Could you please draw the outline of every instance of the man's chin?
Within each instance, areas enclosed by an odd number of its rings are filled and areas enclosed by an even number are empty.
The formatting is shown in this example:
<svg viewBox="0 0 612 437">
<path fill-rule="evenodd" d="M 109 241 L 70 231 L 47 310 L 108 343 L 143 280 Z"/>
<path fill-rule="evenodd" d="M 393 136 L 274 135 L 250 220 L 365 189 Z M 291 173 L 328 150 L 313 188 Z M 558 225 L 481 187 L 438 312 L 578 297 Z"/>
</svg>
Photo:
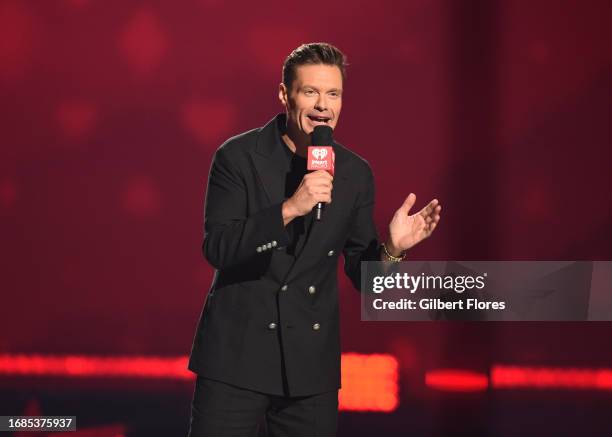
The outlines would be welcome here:
<svg viewBox="0 0 612 437">
<path fill-rule="evenodd" d="M 303 135 L 308 136 L 310 136 L 314 130 L 314 126 L 313 126 L 308 123 L 303 123 L 305 124 L 302 124 L 300 131 Z"/>
</svg>

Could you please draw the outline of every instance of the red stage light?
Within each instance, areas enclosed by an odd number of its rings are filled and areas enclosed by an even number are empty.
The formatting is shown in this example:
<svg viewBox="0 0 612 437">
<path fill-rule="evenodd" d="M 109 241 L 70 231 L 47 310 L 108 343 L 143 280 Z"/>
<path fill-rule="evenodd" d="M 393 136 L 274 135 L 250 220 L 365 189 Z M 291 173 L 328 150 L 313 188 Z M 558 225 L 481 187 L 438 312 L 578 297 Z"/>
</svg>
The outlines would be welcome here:
<svg viewBox="0 0 612 437">
<path fill-rule="evenodd" d="M 367 355 L 352 353 L 342 354 L 342 388 L 339 393 L 339 410 L 364 411 L 376 411 L 389 412 L 395 410 L 399 404 L 398 385 L 398 363 L 396 358 L 390 355 L 377 354 Z"/>
<path fill-rule="evenodd" d="M 487 389 L 488 385 L 487 375 L 472 371 L 452 369 L 446 369 L 444 370 L 435 370 L 426 372 L 425 379 L 426 386 L 439 390 L 446 391 L 470 392 L 479 391 L 483 391 Z"/>
<path fill-rule="evenodd" d="M 612 390 L 612 370 L 608 369 L 579 369 L 575 368 L 527 367 L 497 365 L 492 368 L 491 375 L 491 383 L 494 388 L 507 389 L 533 388 L 540 389 L 578 389 L 601 390 Z"/>
<path fill-rule="evenodd" d="M 193 373 L 187 370 L 188 357 L 165 358 L 159 357 L 102 357 L 80 356 L 0 355 L 0 375 L 49 376 L 77 378 L 98 377 L 120 377 L 191 380 L 195 377 Z M 342 355 L 342 388 L 339 394 L 339 409 L 347 411 L 378 411 L 387 412 L 395 410 L 399 404 L 398 391 L 398 363 L 396 357 L 381 354 L 365 355 L 352 353 Z"/>
</svg>

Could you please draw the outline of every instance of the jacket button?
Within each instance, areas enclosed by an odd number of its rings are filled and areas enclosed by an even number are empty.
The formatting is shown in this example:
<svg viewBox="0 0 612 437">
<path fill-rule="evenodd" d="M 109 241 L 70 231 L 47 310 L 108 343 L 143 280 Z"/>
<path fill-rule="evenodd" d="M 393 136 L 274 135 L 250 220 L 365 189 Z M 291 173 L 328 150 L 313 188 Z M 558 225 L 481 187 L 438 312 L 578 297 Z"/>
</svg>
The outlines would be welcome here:
<svg viewBox="0 0 612 437">
<path fill-rule="evenodd" d="M 282 286 L 281 289 L 282 291 L 286 291 L 288 289 L 288 285 L 286 284 Z"/>
<path fill-rule="evenodd" d="M 308 289 L 308 291 L 310 294 L 314 294 L 316 291 L 316 287 L 311 285 Z"/>
<path fill-rule="evenodd" d="M 270 323 L 269 323 L 268 327 L 270 330 L 274 330 L 276 327 L 276 323 L 272 322 Z"/>
<path fill-rule="evenodd" d="M 334 250 L 330 250 L 327 255 L 330 257 L 334 255 Z"/>
<path fill-rule="evenodd" d="M 277 241 L 275 240 L 274 240 L 271 242 L 271 246 L 274 247 L 278 246 L 277 245 Z"/>
<path fill-rule="evenodd" d="M 262 248 L 261 246 L 258 246 L 256 249 L 257 252 L 260 253 L 261 253 L 263 249 Z"/>
<path fill-rule="evenodd" d="M 319 330 L 320 328 L 320 324 L 318 323 L 314 323 L 312 328 L 314 329 L 312 330 Z"/>
<path fill-rule="evenodd" d="M 272 248 L 272 244 L 273 243 L 269 242 L 266 244 L 266 248 L 268 249 Z"/>
</svg>

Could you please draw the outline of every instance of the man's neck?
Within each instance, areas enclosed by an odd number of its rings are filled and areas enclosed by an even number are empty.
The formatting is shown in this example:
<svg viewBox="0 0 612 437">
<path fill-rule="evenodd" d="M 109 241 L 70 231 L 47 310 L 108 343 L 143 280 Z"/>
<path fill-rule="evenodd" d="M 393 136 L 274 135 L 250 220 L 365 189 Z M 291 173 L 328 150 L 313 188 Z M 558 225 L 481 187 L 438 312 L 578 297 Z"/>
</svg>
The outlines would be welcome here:
<svg viewBox="0 0 612 437">
<path fill-rule="evenodd" d="M 283 141 L 285 142 L 291 151 L 299 156 L 306 158 L 309 144 L 309 137 L 304 138 L 289 123 L 284 127 L 284 129 L 281 133 Z"/>
</svg>

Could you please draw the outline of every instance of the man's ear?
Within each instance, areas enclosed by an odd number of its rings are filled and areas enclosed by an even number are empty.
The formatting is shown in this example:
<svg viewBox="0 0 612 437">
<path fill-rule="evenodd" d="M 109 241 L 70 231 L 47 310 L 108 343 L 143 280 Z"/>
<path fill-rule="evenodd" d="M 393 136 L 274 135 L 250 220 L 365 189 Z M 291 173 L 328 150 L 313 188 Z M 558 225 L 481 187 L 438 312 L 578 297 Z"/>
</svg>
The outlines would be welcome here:
<svg viewBox="0 0 612 437">
<path fill-rule="evenodd" d="M 284 83 L 281 82 L 279 86 L 279 99 L 281 103 L 284 107 L 288 106 L 288 91 Z"/>
</svg>

